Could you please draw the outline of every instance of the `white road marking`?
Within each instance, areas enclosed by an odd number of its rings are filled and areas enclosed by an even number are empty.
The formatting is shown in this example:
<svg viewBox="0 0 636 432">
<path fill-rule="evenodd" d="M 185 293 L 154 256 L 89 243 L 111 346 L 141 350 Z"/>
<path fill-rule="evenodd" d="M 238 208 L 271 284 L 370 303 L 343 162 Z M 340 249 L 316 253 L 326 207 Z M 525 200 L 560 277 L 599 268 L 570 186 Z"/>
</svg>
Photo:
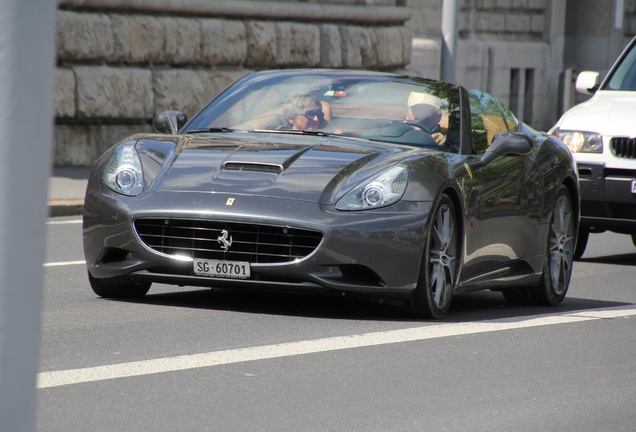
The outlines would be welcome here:
<svg viewBox="0 0 636 432">
<path fill-rule="evenodd" d="M 41 389 L 75 384 L 206 367 L 324 352 L 448 337 L 572 323 L 604 319 L 631 317 L 636 315 L 636 305 L 628 305 L 619 307 L 531 316 L 462 323 L 443 324 L 390 331 L 318 339 L 205 353 L 116 364 L 79 369 L 45 372 L 39 373 L 37 387 Z"/>
<path fill-rule="evenodd" d="M 81 260 L 82 261 L 74 261 L 56 262 L 44 263 L 43 266 L 46 267 L 64 266 L 77 265 L 81 265 L 85 264 L 85 261 Z"/>
<path fill-rule="evenodd" d="M 67 220 L 69 219 L 59 220 L 55 218 L 51 218 L 53 219 L 48 219 L 46 223 L 49 225 L 53 225 L 74 224 L 80 224 L 84 221 L 80 218 L 81 219 L 73 219 Z"/>
</svg>

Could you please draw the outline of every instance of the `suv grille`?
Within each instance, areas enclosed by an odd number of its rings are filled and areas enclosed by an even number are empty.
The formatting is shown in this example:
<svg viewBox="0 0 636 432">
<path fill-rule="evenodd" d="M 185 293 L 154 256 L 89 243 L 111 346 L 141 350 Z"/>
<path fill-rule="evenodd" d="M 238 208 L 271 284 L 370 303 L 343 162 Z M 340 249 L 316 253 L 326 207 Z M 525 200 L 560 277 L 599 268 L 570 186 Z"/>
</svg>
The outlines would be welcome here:
<svg viewBox="0 0 636 432">
<path fill-rule="evenodd" d="M 636 159 L 636 138 L 613 137 L 610 142 L 610 147 L 613 154 L 617 157 L 621 158 Z"/>
<path fill-rule="evenodd" d="M 284 263 L 303 258 L 313 252 L 322 240 L 322 232 L 287 227 L 203 220 L 156 218 L 144 218 L 134 220 L 135 231 L 145 246 L 154 251 L 168 255 L 185 256 L 193 258 L 246 261 L 252 263 Z M 227 233 L 226 240 L 231 240 L 231 245 L 226 252 L 221 247 L 224 229 Z"/>
</svg>

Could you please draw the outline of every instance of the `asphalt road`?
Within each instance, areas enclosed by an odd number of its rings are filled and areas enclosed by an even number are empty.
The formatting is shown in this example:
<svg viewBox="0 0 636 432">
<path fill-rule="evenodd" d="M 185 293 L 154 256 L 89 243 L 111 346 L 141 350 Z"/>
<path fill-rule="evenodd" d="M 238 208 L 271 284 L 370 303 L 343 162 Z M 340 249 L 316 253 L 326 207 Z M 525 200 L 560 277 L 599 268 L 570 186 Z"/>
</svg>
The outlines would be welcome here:
<svg viewBox="0 0 636 432">
<path fill-rule="evenodd" d="M 409 431 L 633 431 L 636 423 L 636 282 L 636 250 L 629 237 L 610 234 L 592 235 L 584 259 L 576 263 L 572 284 L 564 305 L 554 308 L 508 306 L 499 293 L 483 292 L 455 297 L 447 318 L 441 322 L 404 320 L 391 306 L 360 303 L 345 298 L 250 294 L 155 285 L 141 301 L 116 301 L 97 298 L 88 285 L 83 261 L 80 218 L 50 218 L 48 228 L 37 418 L 38 431 Z"/>
</svg>

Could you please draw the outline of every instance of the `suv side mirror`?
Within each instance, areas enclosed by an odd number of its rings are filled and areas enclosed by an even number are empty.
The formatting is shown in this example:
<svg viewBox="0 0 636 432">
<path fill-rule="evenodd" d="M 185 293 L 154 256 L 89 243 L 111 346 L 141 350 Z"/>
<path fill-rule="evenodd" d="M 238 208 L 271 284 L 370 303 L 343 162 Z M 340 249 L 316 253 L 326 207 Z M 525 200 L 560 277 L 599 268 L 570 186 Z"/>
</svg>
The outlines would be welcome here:
<svg viewBox="0 0 636 432">
<path fill-rule="evenodd" d="M 577 92 L 584 94 L 594 94 L 598 89 L 600 85 L 599 80 L 599 73 L 594 71 L 581 71 L 578 75 L 575 86 Z"/>
<path fill-rule="evenodd" d="M 177 111 L 164 111 L 166 112 L 161 112 L 154 117 L 152 121 L 152 125 L 154 130 L 159 133 L 170 134 L 177 134 L 179 129 L 187 122 L 187 117 L 184 113 Z"/>
</svg>

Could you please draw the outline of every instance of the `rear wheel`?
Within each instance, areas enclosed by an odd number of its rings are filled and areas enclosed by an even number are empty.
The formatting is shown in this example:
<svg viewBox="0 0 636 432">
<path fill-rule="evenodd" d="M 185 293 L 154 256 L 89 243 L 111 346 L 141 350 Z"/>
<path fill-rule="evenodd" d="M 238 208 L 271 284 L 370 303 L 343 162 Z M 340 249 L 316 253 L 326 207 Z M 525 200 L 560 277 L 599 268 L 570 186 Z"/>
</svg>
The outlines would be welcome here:
<svg viewBox="0 0 636 432">
<path fill-rule="evenodd" d="M 88 276 L 89 282 L 94 293 L 101 297 L 108 298 L 139 298 L 145 296 L 149 290 L 152 282 L 141 282 L 119 279 L 99 279 L 92 277 L 89 271 Z"/>
<path fill-rule="evenodd" d="M 434 209 L 430 220 L 425 239 L 424 252 L 418 284 L 411 298 L 406 301 L 405 306 L 408 317 L 441 319 L 445 316 L 450 306 L 458 272 L 457 259 L 459 248 L 459 242 L 456 215 L 452 202 L 448 196 L 444 194 Z"/>
<path fill-rule="evenodd" d="M 562 185 L 552 213 L 546 247 L 546 255 L 544 259 L 543 272 L 538 286 L 530 288 L 525 288 L 518 290 L 504 291 L 504 296 L 510 303 L 527 303 L 553 306 L 561 303 L 564 299 L 568 290 L 573 266 L 575 223 L 573 215 L 571 198 L 566 188 Z"/>
<path fill-rule="evenodd" d="M 573 215 L 573 208 L 570 195 L 565 187 L 561 186 L 553 212 L 548 239 L 547 249 L 548 255 L 544 262 L 544 271 L 538 288 L 534 297 L 537 303 L 548 305 L 555 305 L 561 303 L 565 297 L 570 283 L 573 266 L 574 243 L 575 237 L 575 223 Z"/>
</svg>

